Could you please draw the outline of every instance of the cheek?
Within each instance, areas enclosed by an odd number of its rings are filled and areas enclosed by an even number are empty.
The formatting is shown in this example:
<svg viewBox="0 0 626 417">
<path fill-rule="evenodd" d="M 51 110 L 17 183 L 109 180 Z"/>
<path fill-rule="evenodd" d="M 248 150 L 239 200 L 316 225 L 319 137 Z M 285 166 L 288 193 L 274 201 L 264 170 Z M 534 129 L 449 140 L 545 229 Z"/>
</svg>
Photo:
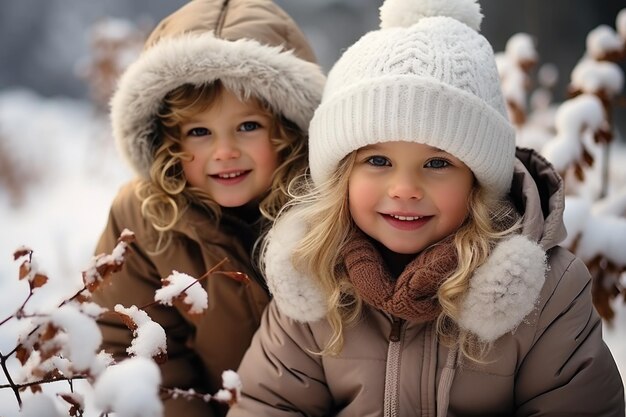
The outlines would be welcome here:
<svg viewBox="0 0 626 417">
<path fill-rule="evenodd" d="M 458 225 L 462 224 L 469 214 L 469 201 L 471 193 L 471 187 L 454 187 L 445 194 L 449 197 L 442 199 L 442 203 L 447 213 L 451 224 Z"/>
<path fill-rule="evenodd" d="M 353 217 L 356 220 L 366 213 L 370 209 L 375 206 L 376 197 L 375 188 L 372 181 L 368 181 L 359 176 L 351 176 L 348 185 L 348 202 L 350 211 Z"/>
<path fill-rule="evenodd" d="M 200 163 L 198 163 L 197 158 L 193 158 L 192 160 L 188 161 L 184 161 L 181 163 L 184 175 L 188 182 L 197 187 L 199 180 L 204 177 L 204 173 Z"/>
<path fill-rule="evenodd" d="M 262 146 L 253 153 L 255 156 L 257 167 L 262 175 L 270 184 L 274 174 L 279 165 L 279 160 L 278 155 L 273 145 L 269 144 L 268 145 Z"/>
</svg>

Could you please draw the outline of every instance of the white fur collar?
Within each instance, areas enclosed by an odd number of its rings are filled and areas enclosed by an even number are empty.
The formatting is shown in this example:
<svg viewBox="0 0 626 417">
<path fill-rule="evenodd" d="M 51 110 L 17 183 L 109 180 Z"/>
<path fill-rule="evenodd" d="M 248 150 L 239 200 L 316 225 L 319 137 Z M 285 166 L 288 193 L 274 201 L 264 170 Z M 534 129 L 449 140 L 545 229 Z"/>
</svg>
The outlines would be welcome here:
<svg viewBox="0 0 626 417">
<path fill-rule="evenodd" d="M 538 244 L 521 235 L 515 235 L 499 243 L 485 264 L 480 267 L 472 278 L 469 291 L 462 305 L 460 325 L 486 341 L 493 341 L 508 332 L 514 330 L 533 309 L 543 285 L 547 268 L 545 252 Z M 293 319 L 302 322 L 313 322 L 324 318 L 327 310 L 326 300 L 321 289 L 315 280 L 296 271 L 291 261 L 292 250 L 305 232 L 305 226 L 299 218 L 297 209 L 292 209 L 275 224 L 268 237 L 269 241 L 265 254 L 266 276 L 269 288 L 281 312 Z"/>
</svg>

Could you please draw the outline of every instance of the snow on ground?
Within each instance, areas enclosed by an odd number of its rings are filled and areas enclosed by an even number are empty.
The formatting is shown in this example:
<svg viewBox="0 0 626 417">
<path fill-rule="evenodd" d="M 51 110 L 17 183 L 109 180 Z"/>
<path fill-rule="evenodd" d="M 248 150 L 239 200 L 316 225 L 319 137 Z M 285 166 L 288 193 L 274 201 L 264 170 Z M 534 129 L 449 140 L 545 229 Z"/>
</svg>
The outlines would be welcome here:
<svg viewBox="0 0 626 417">
<path fill-rule="evenodd" d="M 48 273 L 52 285 L 45 297 L 36 297 L 31 302 L 36 305 L 54 305 L 64 296 L 72 294 L 81 286 L 81 273 L 90 259 L 97 239 L 105 223 L 110 204 L 120 185 L 131 177 L 130 171 L 120 159 L 114 148 L 106 115 L 96 115 L 87 102 L 64 99 L 44 99 L 27 90 L 15 90 L 0 93 L 0 151 L 11 158 L 18 170 L 18 182 L 24 194 L 20 196 L 8 192 L 0 181 L 0 217 L 2 221 L 2 237 L 0 241 L 0 321 L 11 314 L 24 300 L 28 291 L 25 283 L 17 280 L 18 264 L 12 260 L 13 251 L 24 244 L 32 249 L 41 269 Z M 626 377 L 626 306 L 616 303 L 617 317 L 612 327 L 604 326 L 605 339 L 618 363 L 622 375 Z M 17 417 L 17 404 L 9 389 L 0 390 L 0 417 Z M 0 327 L 0 352 L 5 353 L 13 349 L 17 330 L 9 324 Z M 68 384 L 56 384 L 45 388 L 68 390 Z M 619 148 L 616 152 L 620 160 L 626 160 L 626 152 Z M 622 164 L 621 178 L 626 185 L 625 164 Z M 4 375 L 0 375 L 0 384 L 6 383 Z"/>
</svg>

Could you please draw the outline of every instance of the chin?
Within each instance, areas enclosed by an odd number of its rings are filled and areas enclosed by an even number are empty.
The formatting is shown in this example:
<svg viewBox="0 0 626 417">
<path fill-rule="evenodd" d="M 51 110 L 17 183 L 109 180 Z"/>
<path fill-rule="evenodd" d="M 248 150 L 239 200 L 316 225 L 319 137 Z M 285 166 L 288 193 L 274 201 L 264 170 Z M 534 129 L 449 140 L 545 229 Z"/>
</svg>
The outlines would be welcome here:
<svg viewBox="0 0 626 417">
<path fill-rule="evenodd" d="M 250 202 L 251 201 L 246 199 L 236 200 L 231 199 L 225 200 L 221 200 L 215 199 L 218 205 L 219 205 L 226 208 L 235 208 L 239 207 L 244 206 Z"/>
</svg>

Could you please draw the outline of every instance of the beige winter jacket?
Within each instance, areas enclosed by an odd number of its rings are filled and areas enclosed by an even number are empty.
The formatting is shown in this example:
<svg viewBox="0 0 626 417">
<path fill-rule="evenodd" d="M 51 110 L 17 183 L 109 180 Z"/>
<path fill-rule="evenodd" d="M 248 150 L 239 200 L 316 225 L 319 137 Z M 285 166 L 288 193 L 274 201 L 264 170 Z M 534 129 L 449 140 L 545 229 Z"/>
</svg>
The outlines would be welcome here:
<svg viewBox="0 0 626 417">
<path fill-rule="evenodd" d="M 141 179 L 150 180 L 149 171 L 161 140 L 155 119 L 163 99 L 168 92 L 184 84 L 202 85 L 219 79 L 225 87 L 244 96 L 253 96 L 264 100 L 270 107 L 306 132 L 313 113 L 320 101 L 325 78 L 306 39 L 294 21 L 271 0 L 192 0 L 164 19 L 151 34 L 141 55 L 123 74 L 111 102 L 111 120 L 117 147 Z M 116 275 L 109 286 L 100 289 L 95 295 L 96 301 L 109 308 L 117 304 L 143 306 L 152 301 L 161 281 L 175 270 L 199 278 L 225 257 L 229 258 L 228 270 L 246 273 L 258 281 L 264 281 L 255 272 L 251 258 L 252 246 L 259 235 L 260 213 L 257 209 L 250 213 L 226 209 L 219 226 L 198 206 L 188 210 L 175 228 L 174 242 L 164 254 L 152 255 L 147 251 L 154 248 L 154 233 L 141 214 L 140 203 L 134 194 L 135 183 L 121 190 L 112 206 L 108 222 L 95 253 L 110 252 L 123 229 L 128 228 L 136 234 L 137 239 L 122 271 Z M 169 360 L 161 367 L 164 386 L 195 390 L 200 393 L 214 394 L 222 385 L 221 372 L 227 369 L 236 369 L 259 323 L 261 313 L 269 299 L 267 292 L 256 282 L 246 286 L 218 274 L 206 281 L 209 305 L 205 314 L 195 320 L 177 307 L 149 307 L 148 314 L 166 330 Z M 226 407 L 179 399 L 165 401 L 165 417 L 207 417 L 226 414 Z M 119 360 L 132 340 L 130 331 L 117 320 L 107 316 L 100 321 L 106 349 L 115 353 Z"/>
<path fill-rule="evenodd" d="M 305 415 L 314 416 L 624 416 L 625 408 L 622 382 L 611 353 L 603 342 L 601 321 L 593 307 L 590 294 L 591 280 L 585 265 L 572 254 L 558 245 L 565 235 L 562 217 L 564 200 L 561 180 L 543 158 L 528 150 L 519 150 L 511 196 L 524 215 L 523 234 L 536 248 L 518 242 L 509 248 L 520 250 L 493 254 L 491 259 L 475 274 L 468 297 L 480 300 L 476 305 L 463 307 L 462 325 L 493 341 L 493 349 L 483 365 L 460 359 L 437 341 L 433 323 L 419 324 L 402 322 L 372 308 L 366 308 L 362 320 L 345 332 L 345 347 L 337 357 L 316 355 L 330 337 L 329 325 L 316 314 L 324 308 L 313 287 L 302 291 L 292 290 L 292 297 L 309 305 L 297 308 L 287 302 L 288 286 L 301 278 L 267 277 L 275 296 L 264 316 L 262 324 L 239 368 L 244 388 L 242 401 L 230 410 L 228 417 Z M 547 273 L 543 265 L 544 250 L 547 255 Z"/>
</svg>

